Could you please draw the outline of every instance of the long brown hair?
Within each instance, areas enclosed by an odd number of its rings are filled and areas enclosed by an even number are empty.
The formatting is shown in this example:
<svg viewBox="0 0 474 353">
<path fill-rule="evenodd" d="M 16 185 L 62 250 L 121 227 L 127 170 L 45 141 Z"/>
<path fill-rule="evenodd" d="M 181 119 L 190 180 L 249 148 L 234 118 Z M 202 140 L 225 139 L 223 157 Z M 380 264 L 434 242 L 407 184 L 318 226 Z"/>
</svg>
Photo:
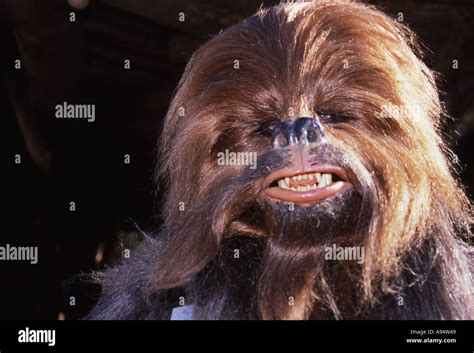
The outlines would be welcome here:
<svg viewBox="0 0 474 353">
<path fill-rule="evenodd" d="M 439 100 L 434 73 L 422 62 L 422 51 L 412 31 L 372 6 L 350 1 L 316 1 L 302 4 L 286 3 L 264 10 L 217 35 L 198 50 L 189 61 L 168 111 L 160 141 L 160 155 L 157 165 L 157 178 L 165 187 L 162 231 L 148 251 L 140 282 L 147 291 L 157 297 L 173 288 L 184 288 L 196 306 L 196 316 L 203 318 L 259 318 L 282 319 L 330 318 L 473 318 L 472 254 L 468 245 L 472 220 L 471 206 L 456 178 L 457 161 L 442 139 L 443 110 Z M 360 193 L 359 216 L 366 221 L 348 241 L 365 247 L 365 260 L 361 266 L 331 265 L 322 260 L 322 246 L 331 243 L 300 240 L 283 242 L 275 240 L 274 226 L 299 227 L 301 234 L 315 228 L 310 224 L 300 225 L 296 217 L 291 224 L 281 224 L 258 205 L 262 177 L 282 163 L 285 155 L 272 155 L 264 142 L 253 134 L 261 119 L 294 116 L 315 116 L 319 110 L 329 110 L 350 118 L 349 122 L 327 127 L 326 132 L 335 150 L 345 151 L 346 165 L 359 170 Z M 256 151 L 259 157 L 257 170 L 241 166 L 217 166 L 215 153 L 226 149 L 237 151 Z M 237 247 L 244 253 L 238 265 L 229 253 Z M 287 304 L 290 296 L 295 303 Z"/>
</svg>

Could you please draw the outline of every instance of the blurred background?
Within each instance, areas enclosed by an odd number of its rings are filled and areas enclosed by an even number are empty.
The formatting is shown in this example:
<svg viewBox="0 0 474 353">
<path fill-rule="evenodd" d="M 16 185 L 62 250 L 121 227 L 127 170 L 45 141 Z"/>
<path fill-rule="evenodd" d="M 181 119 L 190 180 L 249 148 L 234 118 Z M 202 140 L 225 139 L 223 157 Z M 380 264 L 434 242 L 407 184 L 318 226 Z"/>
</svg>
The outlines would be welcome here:
<svg viewBox="0 0 474 353">
<path fill-rule="evenodd" d="M 0 0 L 0 115 L 7 125 L 1 130 L 6 147 L 2 149 L 2 171 L 7 177 L 3 194 L 3 228 L 0 245 L 39 246 L 39 261 L 36 265 L 10 261 L 1 261 L 0 319 L 79 319 L 91 308 L 100 290 L 96 285 L 79 282 L 77 275 L 103 268 L 139 240 L 141 230 L 152 231 L 159 227 L 160 195 L 152 181 L 158 134 L 171 97 L 190 55 L 198 46 L 223 29 L 254 13 L 262 5 L 262 0 L 68 0 Z M 452 118 L 445 130 L 446 139 L 459 157 L 463 167 L 461 177 L 472 200 L 474 183 L 474 49 L 474 0 L 381 0 L 370 1 L 415 30 L 432 53 L 425 59 L 429 66 L 439 72 L 443 100 Z M 95 104 L 96 122 L 55 118 L 55 105 L 63 102 L 74 104 Z M 263 7 L 274 5 L 278 1 L 263 1 Z M 70 202 L 75 202 L 75 211 L 70 211 Z M 457 60 L 458 68 L 453 69 L 453 60 Z M 130 68 L 126 68 L 125 60 L 129 60 Z M 22 163 L 14 163 L 19 155 Z"/>
</svg>

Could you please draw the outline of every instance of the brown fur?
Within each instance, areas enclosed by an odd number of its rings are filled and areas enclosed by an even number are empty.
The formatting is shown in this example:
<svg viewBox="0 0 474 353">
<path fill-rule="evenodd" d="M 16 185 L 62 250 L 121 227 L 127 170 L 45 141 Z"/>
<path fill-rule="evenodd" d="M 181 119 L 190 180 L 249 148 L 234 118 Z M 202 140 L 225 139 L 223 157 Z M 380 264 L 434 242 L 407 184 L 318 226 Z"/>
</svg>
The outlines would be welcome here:
<svg viewBox="0 0 474 353">
<path fill-rule="evenodd" d="M 443 114 L 433 73 L 422 61 L 420 49 L 413 33 L 407 28 L 371 6 L 347 1 L 317 1 L 303 4 L 284 4 L 265 10 L 222 32 L 200 48 L 189 61 L 167 115 L 162 135 L 158 177 L 166 186 L 163 230 L 156 244 L 152 246 L 140 282 L 149 297 L 181 286 L 197 308 L 195 316 L 205 318 L 305 319 L 310 318 L 380 318 L 473 319 L 472 253 L 468 246 L 472 221 L 471 206 L 455 176 L 456 159 L 443 142 L 440 131 Z M 311 224 L 300 224 L 306 216 L 303 209 L 299 219 L 281 220 L 266 206 L 257 202 L 264 175 L 284 164 L 285 155 L 272 155 L 268 143 L 254 134 L 255 128 L 263 119 L 293 116 L 315 116 L 320 109 L 351 117 L 350 121 L 325 126 L 332 149 L 344 152 L 342 162 L 359 171 L 357 189 L 363 199 L 353 212 L 361 212 L 352 234 L 346 234 L 341 242 L 335 235 L 325 240 L 304 239 L 304 235 L 312 231 Z M 365 260 L 362 266 L 354 264 L 328 264 L 322 256 L 323 246 L 335 242 L 365 246 Z M 241 257 L 242 262 L 255 262 L 242 277 L 228 278 L 233 266 L 224 244 L 234 238 L 239 245 L 256 243 L 253 258 Z M 244 166 L 217 166 L 215 153 L 227 149 L 234 151 L 257 151 L 259 158 L 256 172 Z M 382 116 L 383 107 L 404 107 L 408 114 Z M 102 313 L 113 299 L 105 295 L 95 312 L 96 317 L 110 317 Z M 282 240 L 275 235 L 286 227 L 302 236 Z M 318 150 L 323 158 L 341 159 L 327 151 Z M 104 288 L 117 295 L 112 283 L 107 281 Z M 403 307 L 397 304 L 400 297 L 405 298 Z M 235 70 L 233 61 L 238 59 L 240 67 Z M 287 304 L 291 295 L 295 305 Z"/>
</svg>

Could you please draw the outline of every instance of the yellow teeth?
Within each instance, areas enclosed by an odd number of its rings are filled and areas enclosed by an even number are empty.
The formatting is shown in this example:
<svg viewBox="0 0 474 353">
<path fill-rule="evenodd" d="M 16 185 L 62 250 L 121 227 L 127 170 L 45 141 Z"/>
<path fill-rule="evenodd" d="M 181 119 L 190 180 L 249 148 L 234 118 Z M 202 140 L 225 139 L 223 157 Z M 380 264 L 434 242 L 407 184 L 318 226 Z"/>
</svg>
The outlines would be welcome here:
<svg viewBox="0 0 474 353">
<path fill-rule="evenodd" d="M 295 191 L 307 191 L 325 187 L 332 184 L 332 174 L 328 173 L 313 173 L 311 174 L 304 174 L 291 177 L 292 178 L 288 177 L 278 180 L 278 186 L 281 188 L 290 190 Z M 289 187 L 290 181 L 295 183 L 304 180 L 313 180 L 314 183 L 310 185 Z"/>
<path fill-rule="evenodd" d="M 296 182 L 306 180 L 311 180 L 316 179 L 318 183 L 321 181 L 321 173 L 314 173 L 310 174 L 302 174 L 294 176 L 290 178 L 289 177 L 285 178 L 285 182 L 289 185 L 290 179 L 292 180 L 290 181 Z M 329 175 L 331 174 L 326 174 Z"/>
</svg>

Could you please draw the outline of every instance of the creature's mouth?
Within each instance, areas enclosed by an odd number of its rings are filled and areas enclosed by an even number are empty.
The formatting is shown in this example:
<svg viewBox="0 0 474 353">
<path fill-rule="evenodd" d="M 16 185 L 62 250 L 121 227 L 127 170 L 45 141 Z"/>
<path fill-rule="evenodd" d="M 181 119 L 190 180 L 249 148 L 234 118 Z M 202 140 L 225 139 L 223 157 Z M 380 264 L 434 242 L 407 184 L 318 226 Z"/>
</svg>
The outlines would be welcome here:
<svg viewBox="0 0 474 353">
<path fill-rule="evenodd" d="M 290 167 L 282 169 L 268 176 L 264 181 L 264 186 L 263 197 L 275 201 L 290 203 L 296 203 L 307 206 L 328 198 L 352 186 L 344 169 L 338 167 L 327 165 L 312 166 L 310 170 L 300 170 Z"/>
</svg>

